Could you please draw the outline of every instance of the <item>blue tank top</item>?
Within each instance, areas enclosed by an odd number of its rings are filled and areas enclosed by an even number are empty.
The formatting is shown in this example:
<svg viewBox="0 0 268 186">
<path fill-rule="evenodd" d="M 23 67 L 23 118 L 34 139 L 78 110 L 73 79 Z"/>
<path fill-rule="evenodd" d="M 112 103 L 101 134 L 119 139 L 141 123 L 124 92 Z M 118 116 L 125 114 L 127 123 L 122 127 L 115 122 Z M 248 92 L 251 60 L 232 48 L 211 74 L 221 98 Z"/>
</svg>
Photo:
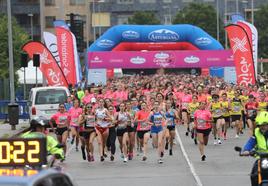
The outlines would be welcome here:
<svg viewBox="0 0 268 186">
<path fill-rule="evenodd" d="M 171 111 L 167 111 L 165 115 L 166 117 L 167 122 L 167 126 L 175 126 L 175 114 L 173 110 Z"/>
<path fill-rule="evenodd" d="M 163 115 L 159 112 L 155 112 L 151 117 L 151 122 L 153 122 L 155 126 L 160 126 L 161 125 L 162 126 Z"/>
</svg>

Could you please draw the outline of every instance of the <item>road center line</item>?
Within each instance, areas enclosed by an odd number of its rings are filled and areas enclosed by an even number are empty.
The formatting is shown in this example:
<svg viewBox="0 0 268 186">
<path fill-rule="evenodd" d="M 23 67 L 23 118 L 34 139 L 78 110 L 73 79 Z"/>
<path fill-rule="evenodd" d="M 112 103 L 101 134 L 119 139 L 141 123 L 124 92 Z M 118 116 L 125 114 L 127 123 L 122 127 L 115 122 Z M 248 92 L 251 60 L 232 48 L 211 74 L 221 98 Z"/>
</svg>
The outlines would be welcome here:
<svg viewBox="0 0 268 186">
<path fill-rule="evenodd" d="M 195 180 L 197 184 L 197 186 L 203 186 L 203 185 L 199 177 L 196 172 L 194 167 L 192 163 L 191 163 L 187 153 L 186 152 L 181 139 L 179 134 L 176 128 L 175 133 L 176 131 L 176 137 L 178 138 L 176 138 L 179 143 L 181 151 L 182 151 L 184 158 L 185 158 L 188 165 L 191 171 L 192 175 L 193 175 Z"/>
</svg>

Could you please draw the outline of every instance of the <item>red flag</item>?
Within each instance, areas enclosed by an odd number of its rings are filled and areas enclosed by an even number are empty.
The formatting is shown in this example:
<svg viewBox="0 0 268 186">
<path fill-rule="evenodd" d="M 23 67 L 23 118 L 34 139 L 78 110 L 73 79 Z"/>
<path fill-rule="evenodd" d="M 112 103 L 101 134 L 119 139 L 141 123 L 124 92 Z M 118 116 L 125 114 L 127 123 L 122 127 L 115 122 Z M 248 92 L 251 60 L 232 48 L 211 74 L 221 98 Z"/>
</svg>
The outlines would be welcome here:
<svg viewBox="0 0 268 186">
<path fill-rule="evenodd" d="M 252 53 L 252 49 L 249 38 L 244 28 L 239 25 L 230 25 L 226 27 L 225 26 L 226 32 L 227 31 L 230 44 L 232 50 L 234 55 L 234 61 L 236 68 L 237 84 L 246 86 L 250 84 L 253 85 L 256 83 L 254 66 Z"/>
<path fill-rule="evenodd" d="M 53 86 L 64 86 L 68 87 L 68 83 L 64 75 L 58 65 L 55 59 L 52 55 L 50 51 L 47 49 L 45 45 L 39 42 L 33 41 L 27 43 L 21 48 L 26 52 L 27 52 L 30 58 L 33 58 L 33 54 L 39 54 L 40 56 L 40 66 L 39 68 L 46 78 L 48 82 L 48 85 Z"/>
<path fill-rule="evenodd" d="M 57 44 L 60 58 L 61 68 L 63 72 L 69 83 L 70 83 L 73 85 L 75 85 L 77 83 L 76 78 L 76 70 L 74 54 L 73 42 L 73 38 L 72 37 L 71 32 L 66 29 L 62 27 L 56 27 Z"/>
</svg>

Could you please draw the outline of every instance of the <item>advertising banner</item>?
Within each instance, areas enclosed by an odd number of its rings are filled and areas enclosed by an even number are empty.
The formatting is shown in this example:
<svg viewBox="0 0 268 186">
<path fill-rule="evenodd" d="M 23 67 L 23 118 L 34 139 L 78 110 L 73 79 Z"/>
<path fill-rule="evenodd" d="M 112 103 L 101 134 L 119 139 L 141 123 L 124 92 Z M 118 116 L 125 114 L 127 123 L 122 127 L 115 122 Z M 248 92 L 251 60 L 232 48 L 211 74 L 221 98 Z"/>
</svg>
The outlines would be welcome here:
<svg viewBox="0 0 268 186">
<path fill-rule="evenodd" d="M 75 59 L 73 43 L 73 37 L 70 31 L 62 27 L 55 27 L 56 31 L 58 48 L 60 59 L 60 65 L 63 72 L 66 78 L 70 84 L 74 85 L 77 83 L 76 70 Z"/>
<path fill-rule="evenodd" d="M 150 51 L 146 52 L 126 51 L 99 52 L 88 52 L 88 69 L 107 68 L 107 69 L 112 68 L 134 69 L 141 68 L 202 68 L 215 67 L 234 66 L 232 54 L 232 50 L 213 50 L 215 51 L 207 50 L 199 50 L 195 51 Z"/>
<path fill-rule="evenodd" d="M 255 76 L 257 76 L 257 68 L 258 52 L 258 34 L 257 30 L 255 26 L 247 22 L 243 21 L 238 21 L 237 24 L 241 26 L 246 30 L 247 34 L 249 37 L 250 42 L 252 47 L 253 56 L 255 71 Z"/>
<path fill-rule="evenodd" d="M 57 44 L 57 39 L 55 35 L 49 32 L 45 32 L 43 33 L 44 41 L 46 46 L 50 51 L 57 62 L 59 64 L 60 64 L 60 60 Z"/>
<path fill-rule="evenodd" d="M 28 53 L 28 54 L 31 59 L 33 58 L 33 54 L 39 54 L 40 56 L 40 66 L 39 68 L 46 78 L 48 82 L 48 85 L 53 86 L 64 86 L 68 87 L 68 83 L 63 73 L 55 60 L 55 59 L 51 53 L 46 47 L 45 45 L 39 42 L 35 42 L 33 41 L 26 43 L 21 49 Z"/>
<path fill-rule="evenodd" d="M 239 85 L 248 86 L 249 84 L 253 85 L 256 83 L 254 67 L 252 52 L 252 50 L 249 37 L 246 32 L 241 26 L 237 25 L 230 25 L 226 27 L 225 28 L 228 34 L 229 42 L 230 40 L 230 45 L 234 55 L 234 61 L 236 68 L 237 82 Z"/>
</svg>

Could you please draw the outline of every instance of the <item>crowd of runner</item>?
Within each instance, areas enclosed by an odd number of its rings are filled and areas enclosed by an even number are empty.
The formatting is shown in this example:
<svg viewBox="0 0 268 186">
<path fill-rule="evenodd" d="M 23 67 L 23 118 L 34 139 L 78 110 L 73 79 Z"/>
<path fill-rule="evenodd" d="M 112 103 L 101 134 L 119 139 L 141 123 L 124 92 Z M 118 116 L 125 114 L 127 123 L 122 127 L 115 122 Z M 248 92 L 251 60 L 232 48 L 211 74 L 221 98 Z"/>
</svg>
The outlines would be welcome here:
<svg viewBox="0 0 268 186">
<path fill-rule="evenodd" d="M 259 84 L 252 86 L 241 86 L 225 83 L 223 79 L 214 77 L 190 75 L 171 75 L 156 74 L 154 75 L 143 76 L 137 75 L 109 80 L 105 86 L 91 86 L 72 90 L 72 94 L 68 99 L 66 103 L 59 104 L 59 110 L 51 119 L 51 125 L 60 143 L 66 144 L 69 137 L 78 151 L 81 145 L 82 158 L 90 162 L 94 161 L 95 139 L 97 140 L 100 161 L 104 161 L 107 158 L 114 162 L 116 150 L 120 151 L 121 155 L 122 161 L 127 162 L 140 154 L 142 161 L 146 161 L 148 157 L 147 153 L 150 139 L 152 139 L 152 145 L 158 156 L 158 163 L 163 163 L 163 158 L 166 149 L 169 156 L 173 156 L 173 147 L 175 136 L 175 128 L 179 125 L 185 126 L 185 135 L 193 138 L 193 142 L 198 146 L 201 156 L 201 160 L 205 161 L 206 157 L 204 149 L 208 142 L 209 136 L 212 130 L 214 145 L 223 145 L 224 141 L 231 137 L 240 138 L 246 125 L 249 129 L 247 134 L 252 136 L 255 125 L 254 120 L 259 111 L 268 109 L 268 82 L 263 76 L 259 76 Z M 116 138 L 119 142 L 119 148 L 116 148 Z M 234 131 L 229 132 L 232 127 Z"/>
</svg>

